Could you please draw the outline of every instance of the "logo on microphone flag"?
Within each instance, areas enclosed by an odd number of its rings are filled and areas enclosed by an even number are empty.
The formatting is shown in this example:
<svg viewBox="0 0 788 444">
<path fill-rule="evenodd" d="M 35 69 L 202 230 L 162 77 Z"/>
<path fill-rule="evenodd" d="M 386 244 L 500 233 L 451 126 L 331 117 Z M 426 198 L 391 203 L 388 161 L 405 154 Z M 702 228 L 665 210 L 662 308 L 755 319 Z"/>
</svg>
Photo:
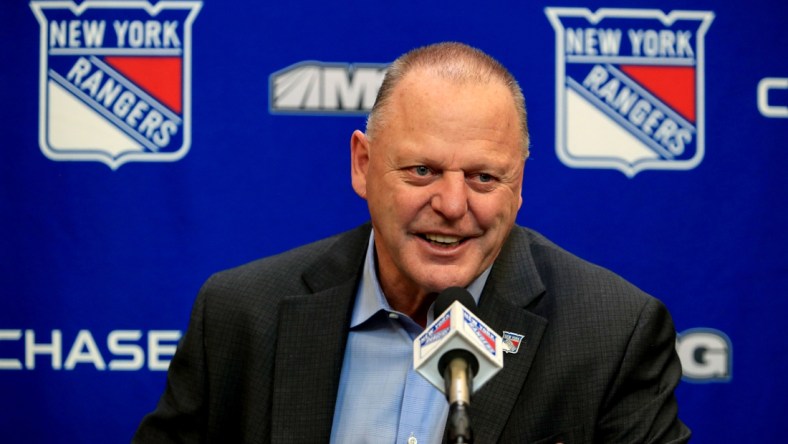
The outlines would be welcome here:
<svg viewBox="0 0 788 444">
<path fill-rule="evenodd" d="M 191 142 L 191 75 L 192 25 L 203 3 L 199 1 L 160 1 L 154 5 L 144 1 L 105 1 L 87 0 L 78 5 L 72 1 L 32 1 L 30 5 L 40 25 L 39 118 L 39 146 L 45 157 L 57 161 L 96 161 L 104 163 L 114 170 L 128 161 L 155 162 L 180 160 L 189 150 Z"/>
<path fill-rule="evenodd" d="M 490 355 L 495 356 L 496 354 L 496 335 L 493 331 L 489 329 L 467 311 L 463 309 L 463 316 L 465 324 L 468 326 L 478 339 L 479 342 Z"/>
<path fill-rule="evenodd" d="M 444 316 L 438 319 L 429 330 L 422 335 L 419 339 L 421 347 L 428 345 L 437 341 L 444 337 L 451 332 L 451 311 L 447 311 Z"/>
<path fill-rule="evenodd" d="M 575 168 L 617 169 L 630 178 L 644 170 L 689 170 L 698 166 L 704 157 L 705 139 L 704 78 L 705 74 L 705 35 L 715 17 L 712 11 L 673 11 L 669 13 L 650 9 L 599 9 L 595 13 L 585 8 L 548 8 L 544 10 L 556 34 L 556 153 L 565 165 Z"/>
</svg>

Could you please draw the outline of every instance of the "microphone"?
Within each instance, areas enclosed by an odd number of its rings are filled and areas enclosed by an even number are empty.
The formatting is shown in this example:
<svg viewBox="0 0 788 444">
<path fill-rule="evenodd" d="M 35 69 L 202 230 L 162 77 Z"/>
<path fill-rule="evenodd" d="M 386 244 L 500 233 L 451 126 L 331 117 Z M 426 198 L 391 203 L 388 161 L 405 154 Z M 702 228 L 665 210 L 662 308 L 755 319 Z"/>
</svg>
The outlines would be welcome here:
<svg viewBox="0 0 788 444">
<path fill-rule="evenodd" d="M 472 392 L 479 389 L 503 367 L 502 344 L 501 337 L 479 319 L 474 312 L 476 305 L 471 295 L 464 288 L 452 287 L 440 293 L 434 305 L 435 320 L 414 341 L 414 369 L 445 394 L 450 405 L 450 410 L 447 425 L 450 443 L 471 443 L 473 439 L 468 412 Z"/>
</svg>

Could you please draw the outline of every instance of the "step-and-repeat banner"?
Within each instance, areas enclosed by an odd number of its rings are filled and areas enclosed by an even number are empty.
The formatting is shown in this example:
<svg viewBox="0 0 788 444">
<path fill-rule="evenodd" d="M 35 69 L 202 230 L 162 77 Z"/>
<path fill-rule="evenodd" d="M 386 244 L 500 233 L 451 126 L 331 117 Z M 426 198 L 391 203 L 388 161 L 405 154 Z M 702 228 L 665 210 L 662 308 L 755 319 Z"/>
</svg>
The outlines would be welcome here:
<svg viewBox="0 0 788 444">
<path fill-rule="evenodd" d="M 667 304 L 675 319 L 684 378 L 678 390 L 681 416 L 701 443 L 782 439 L 788 368 L 788 238 L 788 5 L 777 0 L 606 2 L 584 0 L 425 4 L 411 2 L 239 1 L 8 1 L 0 7 L 0 277 L 0 443 L 127 443 L 143 415 L 153 408 L 164 387 L 167 366 L 183 333 L 197 289 L 211 273 L 352 228 L 368 219 L 365 204 L 350 188 L 349 141 L 352 130 L 362 127 L 388 64 L 406 50 L 432 42 L 456 39 L 487 51 L 511 69 L 525 90 L 533 139 L 518 222 L 538 230 L 573 253 L 614 270 Z"/>
</svg>

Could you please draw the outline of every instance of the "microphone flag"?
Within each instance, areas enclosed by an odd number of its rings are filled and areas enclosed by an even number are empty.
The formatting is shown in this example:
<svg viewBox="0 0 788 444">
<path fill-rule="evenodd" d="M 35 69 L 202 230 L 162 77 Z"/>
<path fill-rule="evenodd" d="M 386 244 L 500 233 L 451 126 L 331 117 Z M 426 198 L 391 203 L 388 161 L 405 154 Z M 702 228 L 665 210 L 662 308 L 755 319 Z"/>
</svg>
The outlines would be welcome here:
<svg viewBox="0 0 788 444">
<path fill-rule="evenodd" d="M 501 336 L 479 319 L 474 313 L 456 300 L 428 326 L 414 341 L 413 357 L 415 370 L 445 394 L 445 379 L 439 368 L 440 357 L 452 350 L 458 349 L 467 351 L 473 354 L 478 361 L 478 370 L 472 380 L 472 392 L 478 390 L 503 367 L 503 350 Z"/>
</svg>

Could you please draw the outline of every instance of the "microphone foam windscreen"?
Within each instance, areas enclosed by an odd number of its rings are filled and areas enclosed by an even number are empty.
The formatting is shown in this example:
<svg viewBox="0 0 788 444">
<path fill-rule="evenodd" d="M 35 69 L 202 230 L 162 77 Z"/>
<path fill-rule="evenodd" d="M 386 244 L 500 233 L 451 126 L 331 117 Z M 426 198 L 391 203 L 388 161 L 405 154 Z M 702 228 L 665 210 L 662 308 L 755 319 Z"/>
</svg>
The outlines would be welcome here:
<svg viewBox="0 0 788 444">
<path fill-rule="evenodd" d="M 475 314 L 476 307 L 476 303 L 472 296 L 466 289 L 459 287 L 449 287 L 439 294 L 434 304 L 434 314 L 436 317 L 445 311 L 454 301 L 458 301 L 470 311 L 470 312 Z"/>
</svg>

